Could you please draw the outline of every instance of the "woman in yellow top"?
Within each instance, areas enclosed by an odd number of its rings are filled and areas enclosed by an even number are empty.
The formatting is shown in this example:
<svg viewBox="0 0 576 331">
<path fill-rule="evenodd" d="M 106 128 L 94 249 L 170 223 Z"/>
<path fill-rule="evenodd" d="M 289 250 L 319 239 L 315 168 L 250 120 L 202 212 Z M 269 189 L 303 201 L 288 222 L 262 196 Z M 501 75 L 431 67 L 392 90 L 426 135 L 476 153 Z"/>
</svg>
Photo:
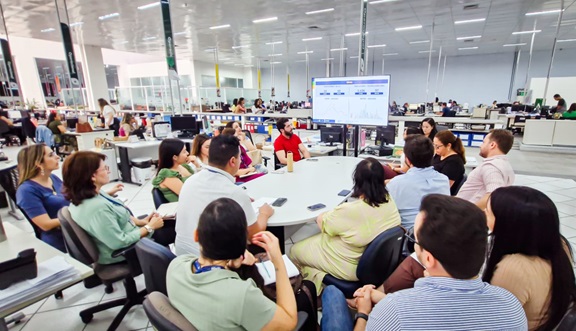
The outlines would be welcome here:
<svg viewBox="0 0 576 331">
<path fill-rule="evenodd" d="M 319 215 L 316 221 L 320 229 L 321 233 L 297 243 L 290 250 L 290 258 L 301 270 L 304 278 L 313 282 L 319 294 L 321 292 L 324 275 L 329 274 L 340 279 L 351 281 L 357 281 L 356 270 L 359 260 L 367 245 L 371 242 L 381 233 L 393 227 L 400 225 L 401 220 L 396 206 L 386 189 L 384 181 L 384 170 L 381 164 L 374 158 L 367 158 L 358 164 L 353 175 L 354 185 L 351 197 L 358 198 L 358 200 L 341 204 L 333 210 Z"/>
<path fill-rule="evenodd" d="M 159 160 L 157 173 L 152 182 L 153 186 L 161 191 L 168 202 L 174 202 L 178 201 L 179 194 L 184 182 L 194 174 L 194 170 L 188 164 L 189 160 L 189 154 L 185 146 L 184 142 L 179 139 L 164 139 L 159 147 Z"/>
<path fill-rule="evenodd" d="M 558 325 L 570 306 L 576 303 L 576 286 L 571 254 L 568 248 L 570 244 L 560 235 L 560 224 L 558 212 L 552 200 L 542 192 L 528 187 L 512 186 L 497 189 L 491 195 L 486 210 L 488 228 L 492 230 L 491 251 L 483 275 L 483 280 L 493 285 L 501 287 L 512 293 L 522 305 L 527 317 L 529 330 L 552 330 Z"/>
</svg>

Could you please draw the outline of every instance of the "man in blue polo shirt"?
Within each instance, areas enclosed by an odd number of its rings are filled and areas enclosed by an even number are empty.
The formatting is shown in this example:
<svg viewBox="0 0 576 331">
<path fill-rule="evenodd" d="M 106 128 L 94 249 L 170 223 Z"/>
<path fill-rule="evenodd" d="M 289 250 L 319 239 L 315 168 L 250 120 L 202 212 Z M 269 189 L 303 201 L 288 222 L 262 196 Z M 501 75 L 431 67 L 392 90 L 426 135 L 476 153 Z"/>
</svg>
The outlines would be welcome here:
<svg viewBox="0 0 576 331">
<path fill-rule="evenodd" d="M 357 312 L 354 324 L 349 314 L 342 313 L 347 306 L 343 293 L 333 286 L 328 286 L 323 293 L 323 311 L 322 328 L 327 330 L 336 326 L 340 330 L 421 330 L 527 330 L 527 321 L 523 308 L 515 296 L 506 290 L 486 283 L 478 276 L 484 261 L 487 244 L 487 226 L 485 214 L 473 204 L 462 199 L 435 194 L 424 197 L 415 225 L 415 250 L 419 260 L 426 269 L 427 276 L 416 281 L 414 288 L 399 291 L 386 295 L 369 284 L 355 292 Z"/>
</svg>

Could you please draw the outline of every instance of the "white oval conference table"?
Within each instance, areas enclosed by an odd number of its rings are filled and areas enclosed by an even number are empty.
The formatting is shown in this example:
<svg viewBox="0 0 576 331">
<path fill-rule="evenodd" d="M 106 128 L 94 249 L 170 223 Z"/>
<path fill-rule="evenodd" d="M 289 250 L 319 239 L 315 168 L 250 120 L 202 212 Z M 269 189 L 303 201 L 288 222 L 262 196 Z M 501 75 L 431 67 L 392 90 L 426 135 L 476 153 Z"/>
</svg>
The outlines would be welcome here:
<svg viewBox="0 0 576 331">
<path fill-rule="evenodd" d="M 273 172 L 244 184 L 249 196 L 256 200 L 263 197 L 278 198 L 287 198 L 286 203 L 280 207 L 273 207 L 275 212 L 268 222 L 268 229 L 278 237 L 282 244 L 284 240 L 284 228 L 290 226 L 295 231 L 309 221 L 314 221 L 320 214 L 331 210 L 346 200 L 349 196 L 341 196 L 337 195 L 343 190 L 351 190 L 353 186 L 353 173 L 358 163 L 362 161 L 361 158 L 338 156 L 328 156 L 305 159 L 295 163 L 293 172 L 287 172 L 285 167 L 281 169 L 282 173 Z M 327 207 L 314 211 L 310 211 L 306 207 L 320 203 Z"/>
</svg>

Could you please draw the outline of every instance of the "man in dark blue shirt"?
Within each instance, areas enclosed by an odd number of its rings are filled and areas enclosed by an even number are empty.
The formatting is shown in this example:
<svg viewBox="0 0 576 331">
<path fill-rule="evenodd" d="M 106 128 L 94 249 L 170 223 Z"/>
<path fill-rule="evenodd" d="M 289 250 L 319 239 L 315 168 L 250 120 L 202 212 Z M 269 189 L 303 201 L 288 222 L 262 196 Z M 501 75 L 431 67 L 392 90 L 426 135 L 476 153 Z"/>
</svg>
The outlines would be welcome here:
<svg viewBox="0 0 576 331">
<path fill-rule="evenodd" d="M 450 113 L 451 109 L 448 107 L 446 102 L 445 102 L 441 105 L 443 105 L 442 112 L 442 117 L 448 117 Z"/>
</svg>

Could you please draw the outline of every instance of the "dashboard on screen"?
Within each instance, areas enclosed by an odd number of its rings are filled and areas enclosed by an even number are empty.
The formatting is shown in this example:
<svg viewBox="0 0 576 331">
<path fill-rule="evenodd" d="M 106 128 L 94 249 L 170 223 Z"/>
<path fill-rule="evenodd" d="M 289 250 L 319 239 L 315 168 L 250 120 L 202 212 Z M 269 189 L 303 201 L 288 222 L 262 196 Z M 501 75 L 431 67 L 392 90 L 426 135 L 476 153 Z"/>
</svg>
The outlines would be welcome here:
<svg viewBox="0 0 576 331">
<path fill-rule="evenodd" d="M 313 121 L 317 123 L 334 124 L 344 124 L 374 126 L 384 126 L 388 125 L 388 114 L 390 95 L 390 75 L 384 75 L 380 76 L 345 77 L 323 78 L 314 78 L 312 82 L 313 96 Z"/>
</svg>

